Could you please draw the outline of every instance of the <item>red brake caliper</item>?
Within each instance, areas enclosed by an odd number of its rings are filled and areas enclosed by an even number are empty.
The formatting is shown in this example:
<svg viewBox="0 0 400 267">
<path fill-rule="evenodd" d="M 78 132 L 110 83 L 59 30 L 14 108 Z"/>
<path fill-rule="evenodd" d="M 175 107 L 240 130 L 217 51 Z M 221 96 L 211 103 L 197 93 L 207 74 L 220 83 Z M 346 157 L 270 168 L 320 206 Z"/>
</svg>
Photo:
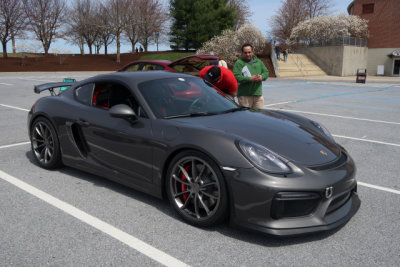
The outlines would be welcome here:
<svg viewBox="0 0 400 267">
<path fill-rule="evenodd" d="M 181 188 L 182 192 L 187 190 L 187 185 L 186 185 L 182 183 L 181 184 Z M 184 201 L 186 201 L 189 195 L 189 193 L 185 193 L 184 195 L 183 193 L 183 197 Z M 183 168 L 185 169 L 187 173 L 189 173 L 190 167 L 190 165 L 188 165 Z M 181 178 L 184 182 L 185 181 L 187 180 L 183 172 L 182 171 Z"/>
</svg>

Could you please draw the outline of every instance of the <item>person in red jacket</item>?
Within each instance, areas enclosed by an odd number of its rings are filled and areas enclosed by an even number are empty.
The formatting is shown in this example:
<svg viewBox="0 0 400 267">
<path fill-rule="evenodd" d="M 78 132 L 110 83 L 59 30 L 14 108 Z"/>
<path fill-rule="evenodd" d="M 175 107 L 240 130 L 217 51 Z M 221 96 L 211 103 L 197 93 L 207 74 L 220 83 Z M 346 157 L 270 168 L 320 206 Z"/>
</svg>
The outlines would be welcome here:
<svg viewBox="0 0 400 267">
<path fill-rule="evenodd" d="M 226 94 L 227 94 L 233 97 L 237 96 L 238 83 L 233 73 L 228 69 L 224 67 L 220 66 L 211 65 L 203 68 L 199 73 L 199 77 L 209 82 Z"/>
</svg>

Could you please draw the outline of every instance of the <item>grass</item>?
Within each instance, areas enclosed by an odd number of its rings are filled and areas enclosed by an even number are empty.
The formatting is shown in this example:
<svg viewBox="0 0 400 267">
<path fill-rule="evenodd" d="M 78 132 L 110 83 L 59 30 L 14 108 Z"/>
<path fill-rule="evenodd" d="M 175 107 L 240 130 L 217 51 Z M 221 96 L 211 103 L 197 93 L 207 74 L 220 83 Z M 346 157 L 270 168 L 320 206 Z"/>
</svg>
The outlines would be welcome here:
<svg viewBox="0 0 400 267">
<path fill-rule="evenodd" d="M 7 56 L 10 58 L 21 58 L 26 56 L 24 55 L 26 55 L 31 58 L 38 57 L 42 57 L 43 55 L 31 53 L 7 53 Z M 3 54 L 1 51 L 0 53 L 0 58 L 4 57 L 3 56 Z"/>
<path fill-rule="evenodd" d="M 195 54 L 195 52 L 173 52 L 169 53 L 154 53 L 142 56 L 140 59 L 141 60 L 168 60 L 173 61 L 183 57 Z"/>
</svg>

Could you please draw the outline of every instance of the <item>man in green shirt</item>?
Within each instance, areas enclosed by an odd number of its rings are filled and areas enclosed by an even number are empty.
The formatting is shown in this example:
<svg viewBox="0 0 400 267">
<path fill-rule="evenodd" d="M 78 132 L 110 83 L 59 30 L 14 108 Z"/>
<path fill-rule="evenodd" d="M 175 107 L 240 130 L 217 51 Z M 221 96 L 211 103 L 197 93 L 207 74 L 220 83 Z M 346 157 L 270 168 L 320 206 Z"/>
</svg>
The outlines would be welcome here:
<svg viewBox="0 0 400 267">
<path fill-rule="evenodd" d="M 264 100 L 262 94 L 262 82 L 268 78 L 269 73 L 263 62 L 256 57 L 253 52 L 253 48 L 251 44 L 246 43 L 242 47 L 242 54 L 240 59 L 235 62 L 233 72 L 236 79 L 239 85 L 238 88 L 238 101 L 241 106 L 253 108 L 260 109 L 264 107 Z"/>
</svg>

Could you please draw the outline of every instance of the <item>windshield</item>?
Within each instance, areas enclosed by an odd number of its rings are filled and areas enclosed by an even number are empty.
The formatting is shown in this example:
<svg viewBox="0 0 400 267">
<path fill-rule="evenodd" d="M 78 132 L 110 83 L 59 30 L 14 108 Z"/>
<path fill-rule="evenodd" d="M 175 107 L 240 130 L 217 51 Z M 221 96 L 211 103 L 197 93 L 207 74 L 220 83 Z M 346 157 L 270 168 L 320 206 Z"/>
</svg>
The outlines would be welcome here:
<svg viewBox="0 0 400 267">
<path fill-rule="evenodd" d="M 173 78 L 153 80 L 139 84 L 139 90 L 145 99 L 155 115 L 159 118 L 173 118 L 175 117 L 213 115 L 228 112 L 239 109 L 239 106 L 232 100 L 224 96 L 222 92 L 205 83 L 202 79 L 195 77 L 187 77 L 183 78 Z"/>
</svg>

